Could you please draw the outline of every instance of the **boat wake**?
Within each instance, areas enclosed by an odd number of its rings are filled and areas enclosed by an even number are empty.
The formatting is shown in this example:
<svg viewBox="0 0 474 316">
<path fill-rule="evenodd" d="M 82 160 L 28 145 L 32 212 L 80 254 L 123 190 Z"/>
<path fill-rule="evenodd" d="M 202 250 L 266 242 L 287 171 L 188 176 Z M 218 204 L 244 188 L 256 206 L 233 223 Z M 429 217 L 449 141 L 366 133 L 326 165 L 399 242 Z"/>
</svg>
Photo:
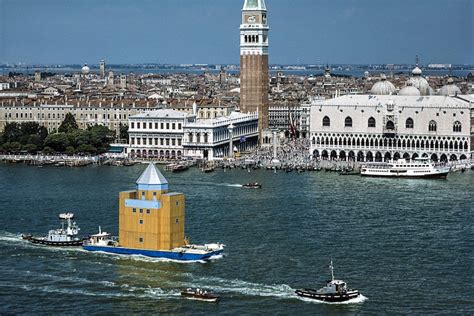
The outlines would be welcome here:
<svg viewBox="0 0 474 316">
<path fill-rule="evenodd" d="M 330 302 L 313 299 L 297 296 L 295 298 L 308 303 L 326 304 L 335 305 L 341 305 L 354 304 L 358 304 L 362 303 L 367 300 L 368 300 L 368 298 L 361 294 L 357 297 L 343 302 Z"/>
</svg>

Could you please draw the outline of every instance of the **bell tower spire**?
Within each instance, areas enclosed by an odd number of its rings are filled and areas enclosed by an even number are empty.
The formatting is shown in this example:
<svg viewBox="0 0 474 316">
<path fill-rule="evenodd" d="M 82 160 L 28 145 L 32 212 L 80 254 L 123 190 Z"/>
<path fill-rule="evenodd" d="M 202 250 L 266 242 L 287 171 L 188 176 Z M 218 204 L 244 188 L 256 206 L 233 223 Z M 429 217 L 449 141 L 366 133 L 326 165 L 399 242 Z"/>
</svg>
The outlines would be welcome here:
<svg viewBox="0 0 474 316">
<path fill-rule="evenodd" d="M 241 112 L 254 112 L 258 111 L 259 119 L 259 136 L 261 140 L 262 131 L 268 128 L 268 82 L 269 78 L 268 69 L 268 54 L 269 40 L 268 36 L 269 30 L 266 5 L 264 0 L 245 0 L 242 11 L 242 22 L 240 26 L 240 90 L 240 108 Z"/>
</svg>

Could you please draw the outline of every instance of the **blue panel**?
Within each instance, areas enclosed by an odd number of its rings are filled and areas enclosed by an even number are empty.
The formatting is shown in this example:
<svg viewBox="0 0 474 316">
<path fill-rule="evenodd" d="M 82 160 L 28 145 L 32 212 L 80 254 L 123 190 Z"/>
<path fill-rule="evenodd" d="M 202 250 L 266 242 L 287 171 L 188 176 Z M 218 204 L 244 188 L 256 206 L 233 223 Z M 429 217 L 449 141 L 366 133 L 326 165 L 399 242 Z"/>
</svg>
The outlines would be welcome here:
<svg viewBox="0 0 474 316">
<path fill-rule="evenodd" d="M 152 185 L 142 184 L 138 184 L 137 186 L 138 190 L 147 191 L 155 191 L 168 190 L 168 184 L 156 184 Z"/>
<path fill-rule="evenodd" d="M 158 201 L 137 200 L 133 199 L 126 199 L 125 202 L 125 206 L 127 207 L 131 207 L 147 209 L 159 209 L 161 206 L 160 202 Z"/>
<path fill-rule="evenodd" d="M 161 251 L 147 250 L 127 248 L 107 246 L 100 246 L 84 245 L 83 248 L 88 251 L 96 251 L 105 252 L 124 255 L 140 255 L 157 258 L 166 258 L 176 260 L 190 261 L 199 260 L 206 260 L 215 255 L 221 254 L 224 250 L 220 250 L 203 254 L 197 254 L 183 253 L 167 251 Z"/>
</svg>

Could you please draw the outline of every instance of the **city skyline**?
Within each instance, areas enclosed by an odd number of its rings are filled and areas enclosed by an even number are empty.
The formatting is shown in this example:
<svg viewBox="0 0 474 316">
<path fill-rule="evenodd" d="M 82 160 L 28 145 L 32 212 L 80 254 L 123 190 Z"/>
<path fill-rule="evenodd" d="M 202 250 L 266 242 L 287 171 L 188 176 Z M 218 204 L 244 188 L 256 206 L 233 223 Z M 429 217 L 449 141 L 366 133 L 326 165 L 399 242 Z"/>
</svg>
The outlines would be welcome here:
<svg viewBox="0 0 474 316">
<path fill-rule="evenodd" d="M 169 0 L 159 1 L 70 1 L 66 3 L 56 0 L 34 1 L 29 0 L 21 1 L 0 0 L 0 62 L 15 62 L 57 64 L 97 63 L 104 58 L 109 63 L 161 63 L 165 64 L 198 63 L 238 64 L 239 56 L 239 26 L 242 1 L 173 1 Z M 355 64 L 414 63 L 414 55 L 419 54 L 422 63 L 437 63 L 474 64 L 472 33 L 472 3 L 467 0 L 419 0 L 414 3 L 407 0 L 393 2 L 372 0 L 318 1 L 301 0 L 291 1 L 267 0 L 272 36 L 270 42 L 270 64 L 302 64 L 347 63 Z"/>
</svg>

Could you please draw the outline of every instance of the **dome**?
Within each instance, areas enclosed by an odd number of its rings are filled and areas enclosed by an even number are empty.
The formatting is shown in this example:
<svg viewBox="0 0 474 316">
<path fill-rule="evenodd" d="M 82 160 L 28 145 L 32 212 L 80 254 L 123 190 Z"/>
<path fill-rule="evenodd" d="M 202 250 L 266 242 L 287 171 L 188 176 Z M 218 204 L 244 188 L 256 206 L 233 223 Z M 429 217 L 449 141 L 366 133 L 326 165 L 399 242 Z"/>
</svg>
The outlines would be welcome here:
<svg viewBox="0 0 474 316">
<path fill-rule="evenodd" d="M 422 71 L 417 65 L 412 71 L 412 77 L 408 80 L 407 85 L 410 83 L 413 87 L 417 88 L 422 96 L 431 95 L 433 94 L 433 90 L 429 85 L 428 81 L 420 75 L 422 75 Z"/>
<path fill-rule="evenodd" d="M 81 70 L 82 74 L 85 74 L 83 75 L 89 74 L 90 70 L 90 68 L 86 65 L 88 64 L 84 64 L 84 65 Z"/>
<path fill-rule="evenodd" d="M 453 96 L 459 94 L 461 94 L 461 90 L 454 84 L 454 80 L 451 78 L 449 78 L 446 85 L 445 85 L 439 90 L 438 94 L 444 96 Z"/>
<path fill-rule="evenodd" d="M 389 95 L 393 94 L 396 90 L 395 86 L 389 81 L 386 78 L 385 74 L 381 74 L 380 79 L 381 80 L 377 82 L 372 86 L 371 91 L 371 93 L 377 95 Z"/>
<path fill-rule="evenodd" d="M 410 84 L 410 82 L 409 81 L 408 85 L 401 89 L 398 93 L 398 95 L 405 96 L 419 96 L 421 95 L 419 90 L 415 87 Z"/>
<path fill-rule="evenodd" d="M 422 72 L 422 71 L 417 65 L 412 71 L 412 75 L 417 76 L 421 76 Z"/>
</svg>

